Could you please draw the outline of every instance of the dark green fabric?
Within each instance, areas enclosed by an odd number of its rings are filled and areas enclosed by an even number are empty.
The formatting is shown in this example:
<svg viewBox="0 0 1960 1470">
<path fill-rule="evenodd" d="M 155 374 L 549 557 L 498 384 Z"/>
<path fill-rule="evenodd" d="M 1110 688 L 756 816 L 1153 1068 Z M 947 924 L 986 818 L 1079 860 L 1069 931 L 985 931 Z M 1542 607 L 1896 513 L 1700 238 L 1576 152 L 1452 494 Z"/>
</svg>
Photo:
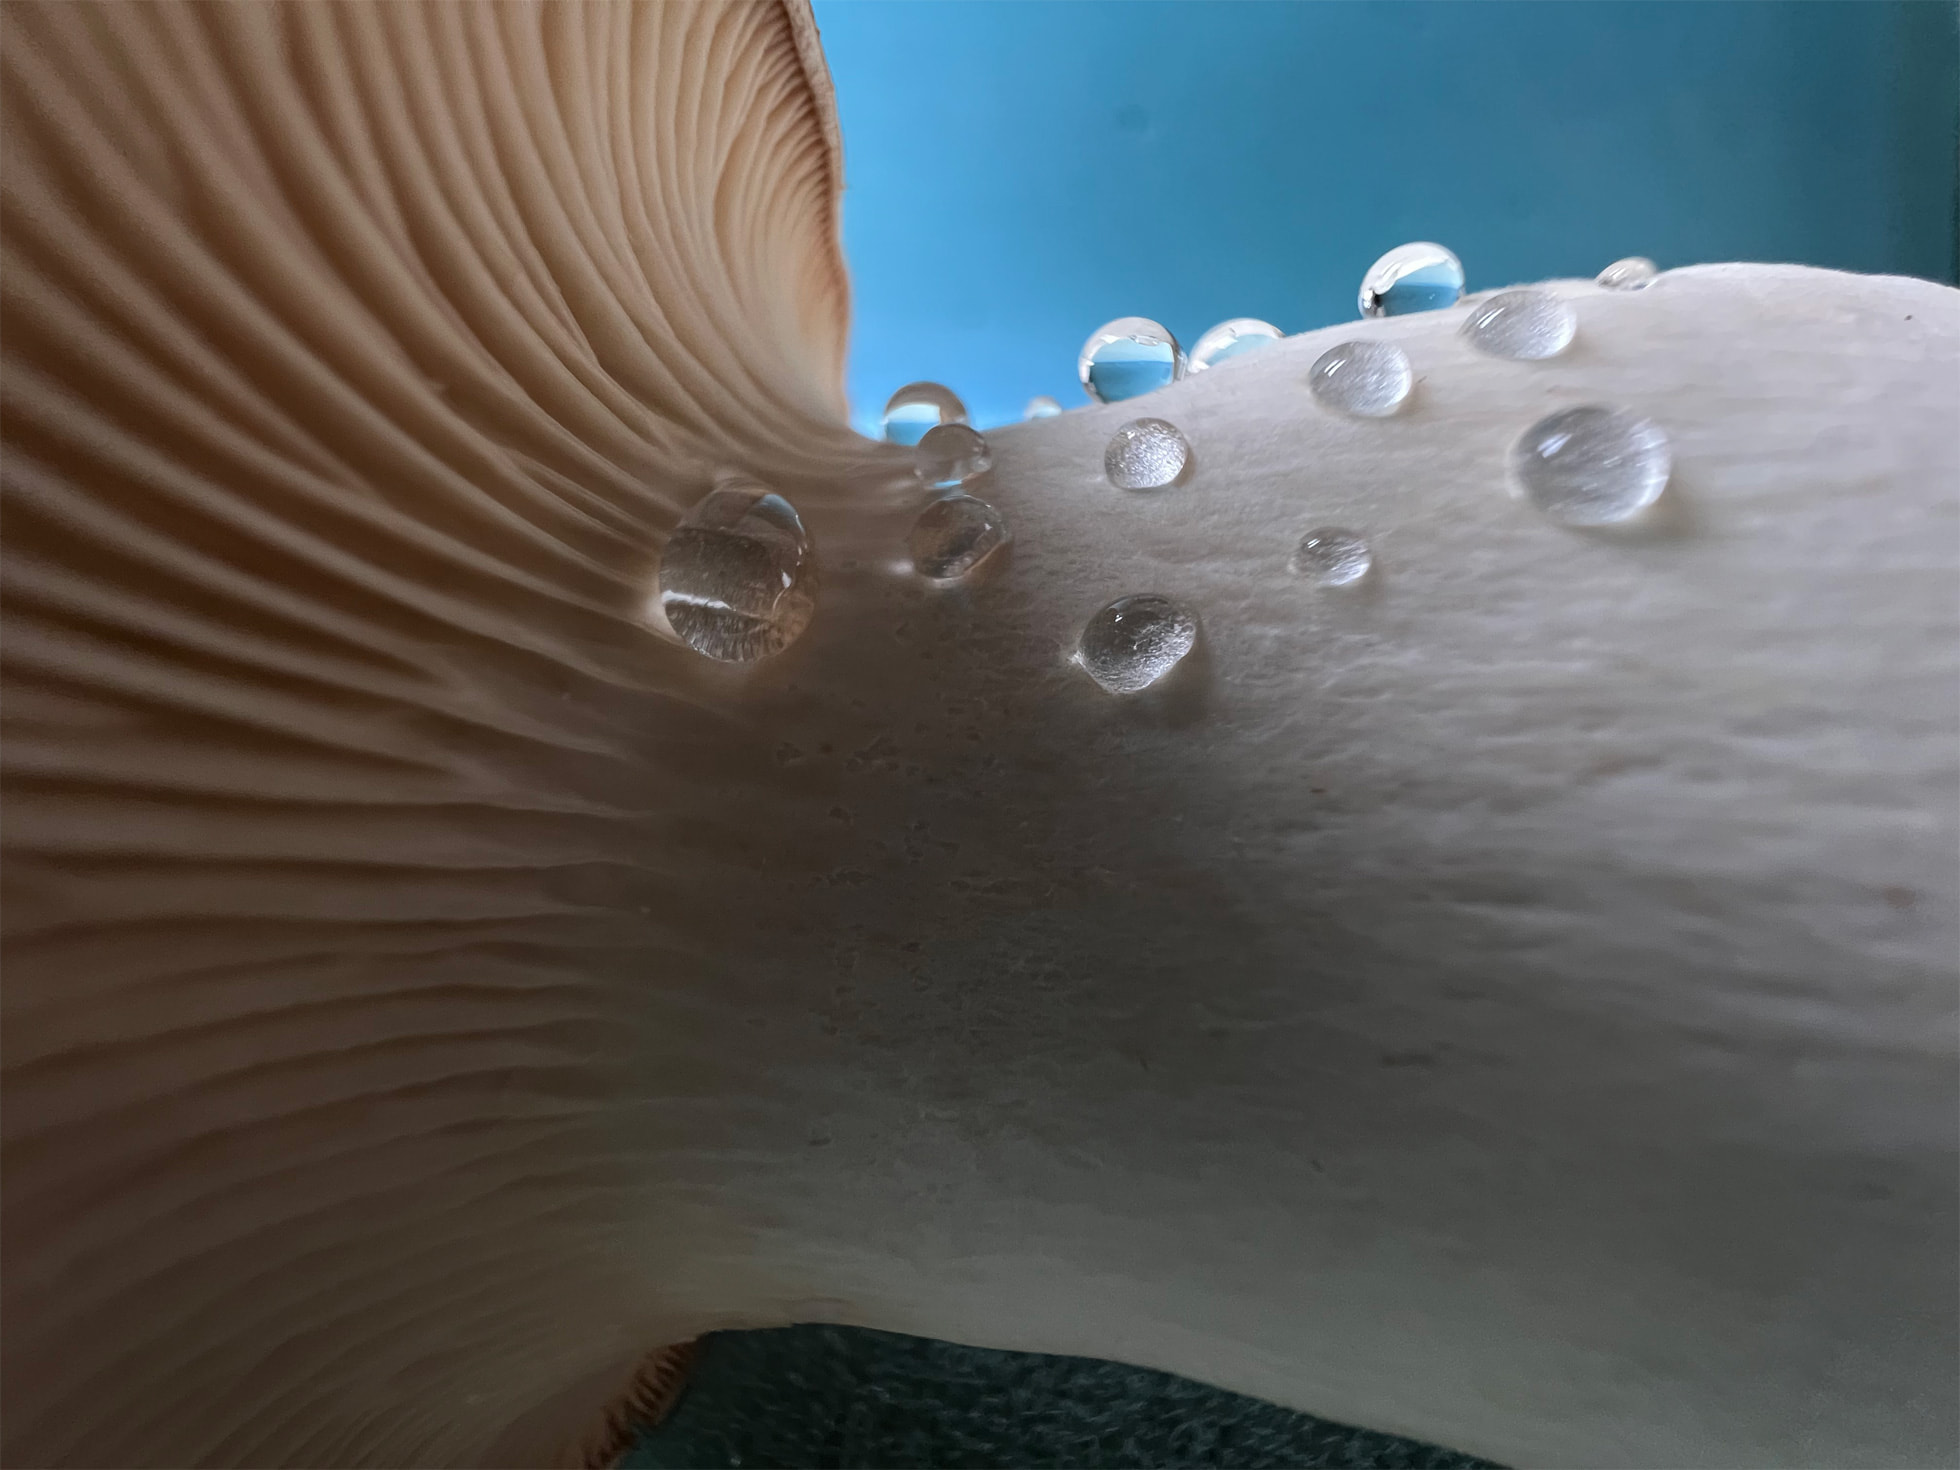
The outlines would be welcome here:
<svg viewBox="0 0 1960 1470">
<path fill-rule="evenodd" d="M 807 1470 L 928 1470 L 1000 1467 L 1378 1467 L 1384 1470 L 1495 1470 L 1486 1461 L 1398 1437 L 1340 1425 L 1160 1372 L 1093 1359 L 986 1350 L 865 1329 L 809 1325 L 781 1329 L 713 1334 L 705 1338 L 688 1386 L 665 1422 L 642 1435 L 620 1464 L 630 1470 L 717 1470 L 721 1467 L 803 1467 Z"/>
</svg>

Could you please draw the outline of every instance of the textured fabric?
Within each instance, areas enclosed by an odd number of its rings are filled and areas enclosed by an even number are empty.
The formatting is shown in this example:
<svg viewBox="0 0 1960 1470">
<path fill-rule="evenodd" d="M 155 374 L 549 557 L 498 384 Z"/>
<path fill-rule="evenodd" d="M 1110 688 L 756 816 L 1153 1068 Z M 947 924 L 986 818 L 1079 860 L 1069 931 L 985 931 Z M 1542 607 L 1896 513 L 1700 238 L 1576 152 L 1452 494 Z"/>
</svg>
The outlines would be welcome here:
<svg viewBox="0 0 1960 1470">
<path fill-rule="evenodd" d="M 620 1464 L 628 1470 L 711 1470 L 715 1467 L 808 1467 L 812 1470 L 869 1470 L 873 1467 L 1380 1467 L 1384 1470 L 1476 1470 L 1490 1462 L 1398 1437 L 1340 1425 L 1150 1369 L 1085 1358 L 986 1350 L 866 1329 L 809 1325 L 764 1331 L 717 1333 L 704 1339 L 692 1379 L 670 1416 L 639 1439 Z"/>
</svg>

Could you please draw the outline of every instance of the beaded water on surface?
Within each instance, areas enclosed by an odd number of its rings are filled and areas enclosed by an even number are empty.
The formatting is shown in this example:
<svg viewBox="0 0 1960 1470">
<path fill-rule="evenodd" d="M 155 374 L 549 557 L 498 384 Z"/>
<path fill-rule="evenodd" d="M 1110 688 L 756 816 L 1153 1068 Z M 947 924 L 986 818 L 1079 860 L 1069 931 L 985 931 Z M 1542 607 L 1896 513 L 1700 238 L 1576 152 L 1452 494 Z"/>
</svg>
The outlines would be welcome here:
<svg viewBox="0 0 1960 1470">
<path fill-rule="evenodd" d="M 1036 395 L 1029 400 L 1024 411 L 1024 420 L 1031 420 L 1059 416 L 1063 411 L 1061 404 L 1054 397 L 1047 395 Z"/>
<path fill-rule="evenodd" d="M 798 514 L 786 500 L 751 481 L 729 478 L 695 505 L 683 519 L 664 548 L 658 572 L 658 601 L 668 624 L 688 647 L 717 661 L 746 663 L 778 653 L 802 634 L 813 614 L 819 575 L 810 539 Z"/>
<path fill-rule="evenodd" d="M 1096 613 L 1085 626 L 1078 643 L 1077 662 L 1102 689 L 1114 694 L 1134 694 L 1161 681 L 1190 653 L 1196 642 L 1198 627 L 1195 617 L 1171 599 L 1155 594 L 1138 594 L 1117 599 Z"/>
<path fill-rule="evenodd" d="M 956 581 L 973 572 L 988 558 L 1008 542 L 1006 520 L 994 506 L 967 493 L 953 493 L 927 506 L 917 519 L 908 538 L 908 547 L 917 573 L 935 581 Z"/>
<path fill-rule="evenodd" d="M 1360 417 L 1382 417 L 1395 413 L 1409 396 L 1414 378 L 1407 354 L 1390 342 L 1356 341 L 1337 344 L 1315 360 L 1308 374 L 1309 389 L 1319 402 L 1339 412 Z"/>
<path fill-rule="evenodd" d="M 1175 337 L 1159 323 L 1142 317 L 1125 317 L 1105 324 L 1089 337 L 1078 356 L 1079 381 L 1092 399 L 1105 404 L 1120 401 L 1163 387 L 1185 375 L 1186 359 Z"/>
<path fill-rule="evenodd" d="M 890 442 L 908 446 L 916 445 L 930 429 L 943 424 L 965 424 L 968 416 L 964 405 L 957 395 L 943 385 L 928 381 L 908 383 L 896 391 L 887 402 L 881 419 L 884 436 Z"/>
<path fill-rule="evenodd" d="M 1258 319 L 1240 318 L 1226 321 L 1211 328 L 1199 337 L 1189 353 L 1188 372 L 1195 374 L 1227 361 L 1240 358 L 1284 339 L 1277 327 Z"/>
<path fill-rule="evenodd" d="M 1332 527 L 1322 527 L 1306 533 L 1299 543 L 1291 562 L 1291 570 L 1321 586 L 1342 587 L 1357 583 L 1367 576 L 1373 565 L 1372 553 L 1365 540 L 1351 531 Z"/>
<path fill-rule="evenodd" d="M 954 489 L 987 473 L 992 465 L 991 451 L 983 436 L 966 424 L 942 424 L 929 429 L 919 441 L 914 451 L 916 472 L 927 488 Z"/>
<path fill-rule="evenodd" d="M 1125 490 L 1157 489 L 1175 485 L 1185 477 L 1190 465 L 1190 446 L 1181 431 L 1173 424 L 1158 418 L 1141 418 L 1121 426 L 1111 438 L 1105 452 L 1105 474 L 1112 485 Z"/>
<path fill-rule="evenodd" d="M 1628 257 L 1612 263 L 1596 276 L 1596 283 L 1604 288 L 1618 290 L 1642 290 L 1652 283 L 1659 273 L 1654 261 L 1643 257 Z"/>
<path fill-rule="evenodd" d="M 1600 405 L 1587 405 L 1557 412 L 1536 422 L 1516 441 L 1511 452 L 1511 469 L 1523 496 L 1550 519 L 1571 526 L 1608 526 L 1629 520 L 1654 503 L 1664 489 L 1671 471 L 1671 450 L 1665 433 L 1652 421 L 1628 412 Z"/>
<path fill-rule="evenodd" d="M 1569 345 L 1576 333 L 1576 320 L 1571 308 L 1550 292 L 1528 289 L 1502 292 L 1480 301 L 1472 308 L 1460 332 L 1478 350 L 1490 356 L 1516 360 L 1539 360 L 1557 355 Z"/>
<path fill-rule="evenodd" d="M 1463 293 L 1465 277 L 1461 263 L 1450 250 L 1432 242 L 1415 242 L 1394 248 L 1377 260 L 1364 276 L 1357 300 L 1362 317 L 1373 318 L 1440 309 L 1455 305 Z"/>
</svg>

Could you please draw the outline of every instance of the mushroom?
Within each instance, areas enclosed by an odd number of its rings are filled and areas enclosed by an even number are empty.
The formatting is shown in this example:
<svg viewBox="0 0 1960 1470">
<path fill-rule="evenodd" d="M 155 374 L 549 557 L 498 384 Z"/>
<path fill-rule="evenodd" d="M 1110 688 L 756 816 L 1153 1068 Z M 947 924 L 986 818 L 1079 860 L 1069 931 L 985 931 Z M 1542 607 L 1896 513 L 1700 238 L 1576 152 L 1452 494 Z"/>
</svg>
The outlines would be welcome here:
<svg viewBox="0 0 1960 1470">
<path fill-rule="evenodd" d="M 979 1343 L 1120 1358 L 1520 1464 L 1929 1463 L 1955 1450 L 1956 445 L 1951 419 L 1960 294 L 1928 283 L 1762 265 L 1689 268 L 1636 293 L 1549 282 L 1579 320 L 1575 342 L 1544 363 L 1479 355 L 1450 311 L 1311 332 L 1152 396 L 1196 461 L 1176 487 L 1118 492 L 1102 460 L 1131 403 L 994 432 L 986 494 L 1016 538 L 971 585 L 922 582 L 902 550 L 926 498 L 904 453 L 845 427 L 837 127 L 808 8 L 773 4 L 4 7 L 5 857 L 5 1460 L 12 1465 L 527 1464 L 578 1457 L 649 1351 L 715 1328 L 824 1318 Z M 808 631 L 760 662 L 704 660 L 646 612 L 664 540 L 726 471 L 774 487 L 810 527 L 825 582 Z M 1673 448 L 1666 492 L 1634 525 L 1562 526 L 1508 489 L 1517 437 L 1544 414 L 1599 402 L 1650 418 Z M 1135 592 L 1174 597 L 1203 628 L 1195 652 L 1158 688 L 1111 696 L 1069 660 L 1096 608 Z M 1305 386 L 1318 356 L 1353 339 L 1397 343 L 1418 367 L 1411 403 L 1379 422 L 1325 412 Z M 1366 537 L 1374 570 L 1341 588 L 1287 570 L 1302 535 L 1326 525 Z"/>
</svg>

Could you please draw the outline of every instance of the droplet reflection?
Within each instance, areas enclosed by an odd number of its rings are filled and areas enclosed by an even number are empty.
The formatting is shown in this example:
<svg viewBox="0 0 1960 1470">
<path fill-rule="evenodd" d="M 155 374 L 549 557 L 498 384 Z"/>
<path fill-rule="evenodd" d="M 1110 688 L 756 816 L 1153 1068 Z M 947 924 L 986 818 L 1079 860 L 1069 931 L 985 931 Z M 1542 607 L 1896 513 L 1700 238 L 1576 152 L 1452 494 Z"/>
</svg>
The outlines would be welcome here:
<svg viewBox="0 0 1960 1470">
<path fill-rule="evenodd" d="M 963 403 L 951 390 L 938 383 L 922 381 L 907 384 L 896 391 L 887 402 L 882 417 L 883 431 L 888 442 L 909 446 L 916 445 L 929 430 L 941 424 L 963 424 L 967 422 L 967 412 Z"/>
<path fill-rule="evenodd" d="M 1183 353 L 1174 336 L 1163 325 L 1142 317 L 1126 317 L 1107 323 L 1090 336 L 1078 357 L 1079 378 L 1091 398 L 1100 403 L 1119 402 L 1165 386 L 1184 375 L 1186 365 Z"/>
<path fill-rule="evenodd" d="M 1589 405 L 1554 413 L 1529 427 L 1511 449 L 1511 468 L 1523 495 L 1546 516 L 1562 524 L 1579 527 L 1605 526 L 1627 521 L 1657 500 L 1671 473 L 1671 451 L 1665 433 L 1649 419 L 1605 406 Z"/>
<path fill-rule="evenodd" d="M 718 661 L 746 663 L 777 653 L 802 634 L 812 616 L 819 577 L 810 539 L 797 513 L 785 499 L 750 481 L 731 478 L 698 502 L 683 519 L 664 548 L 657 576 L 660 609 L 676 634 L 693 650 Z"/>
<path fill-rule="evenodd" d="M 1169 598 L 1154 594 L 1138 594 L 1117 599 L 1096 613 L 1086 624 L 1078 643 L 1077 662 L 1100 687 L 1113 694 L 1134 694 L 1161 681 L 1189 654 L 1197 641 L 1198 625 L 1194 616 Z"/>
</svg>

